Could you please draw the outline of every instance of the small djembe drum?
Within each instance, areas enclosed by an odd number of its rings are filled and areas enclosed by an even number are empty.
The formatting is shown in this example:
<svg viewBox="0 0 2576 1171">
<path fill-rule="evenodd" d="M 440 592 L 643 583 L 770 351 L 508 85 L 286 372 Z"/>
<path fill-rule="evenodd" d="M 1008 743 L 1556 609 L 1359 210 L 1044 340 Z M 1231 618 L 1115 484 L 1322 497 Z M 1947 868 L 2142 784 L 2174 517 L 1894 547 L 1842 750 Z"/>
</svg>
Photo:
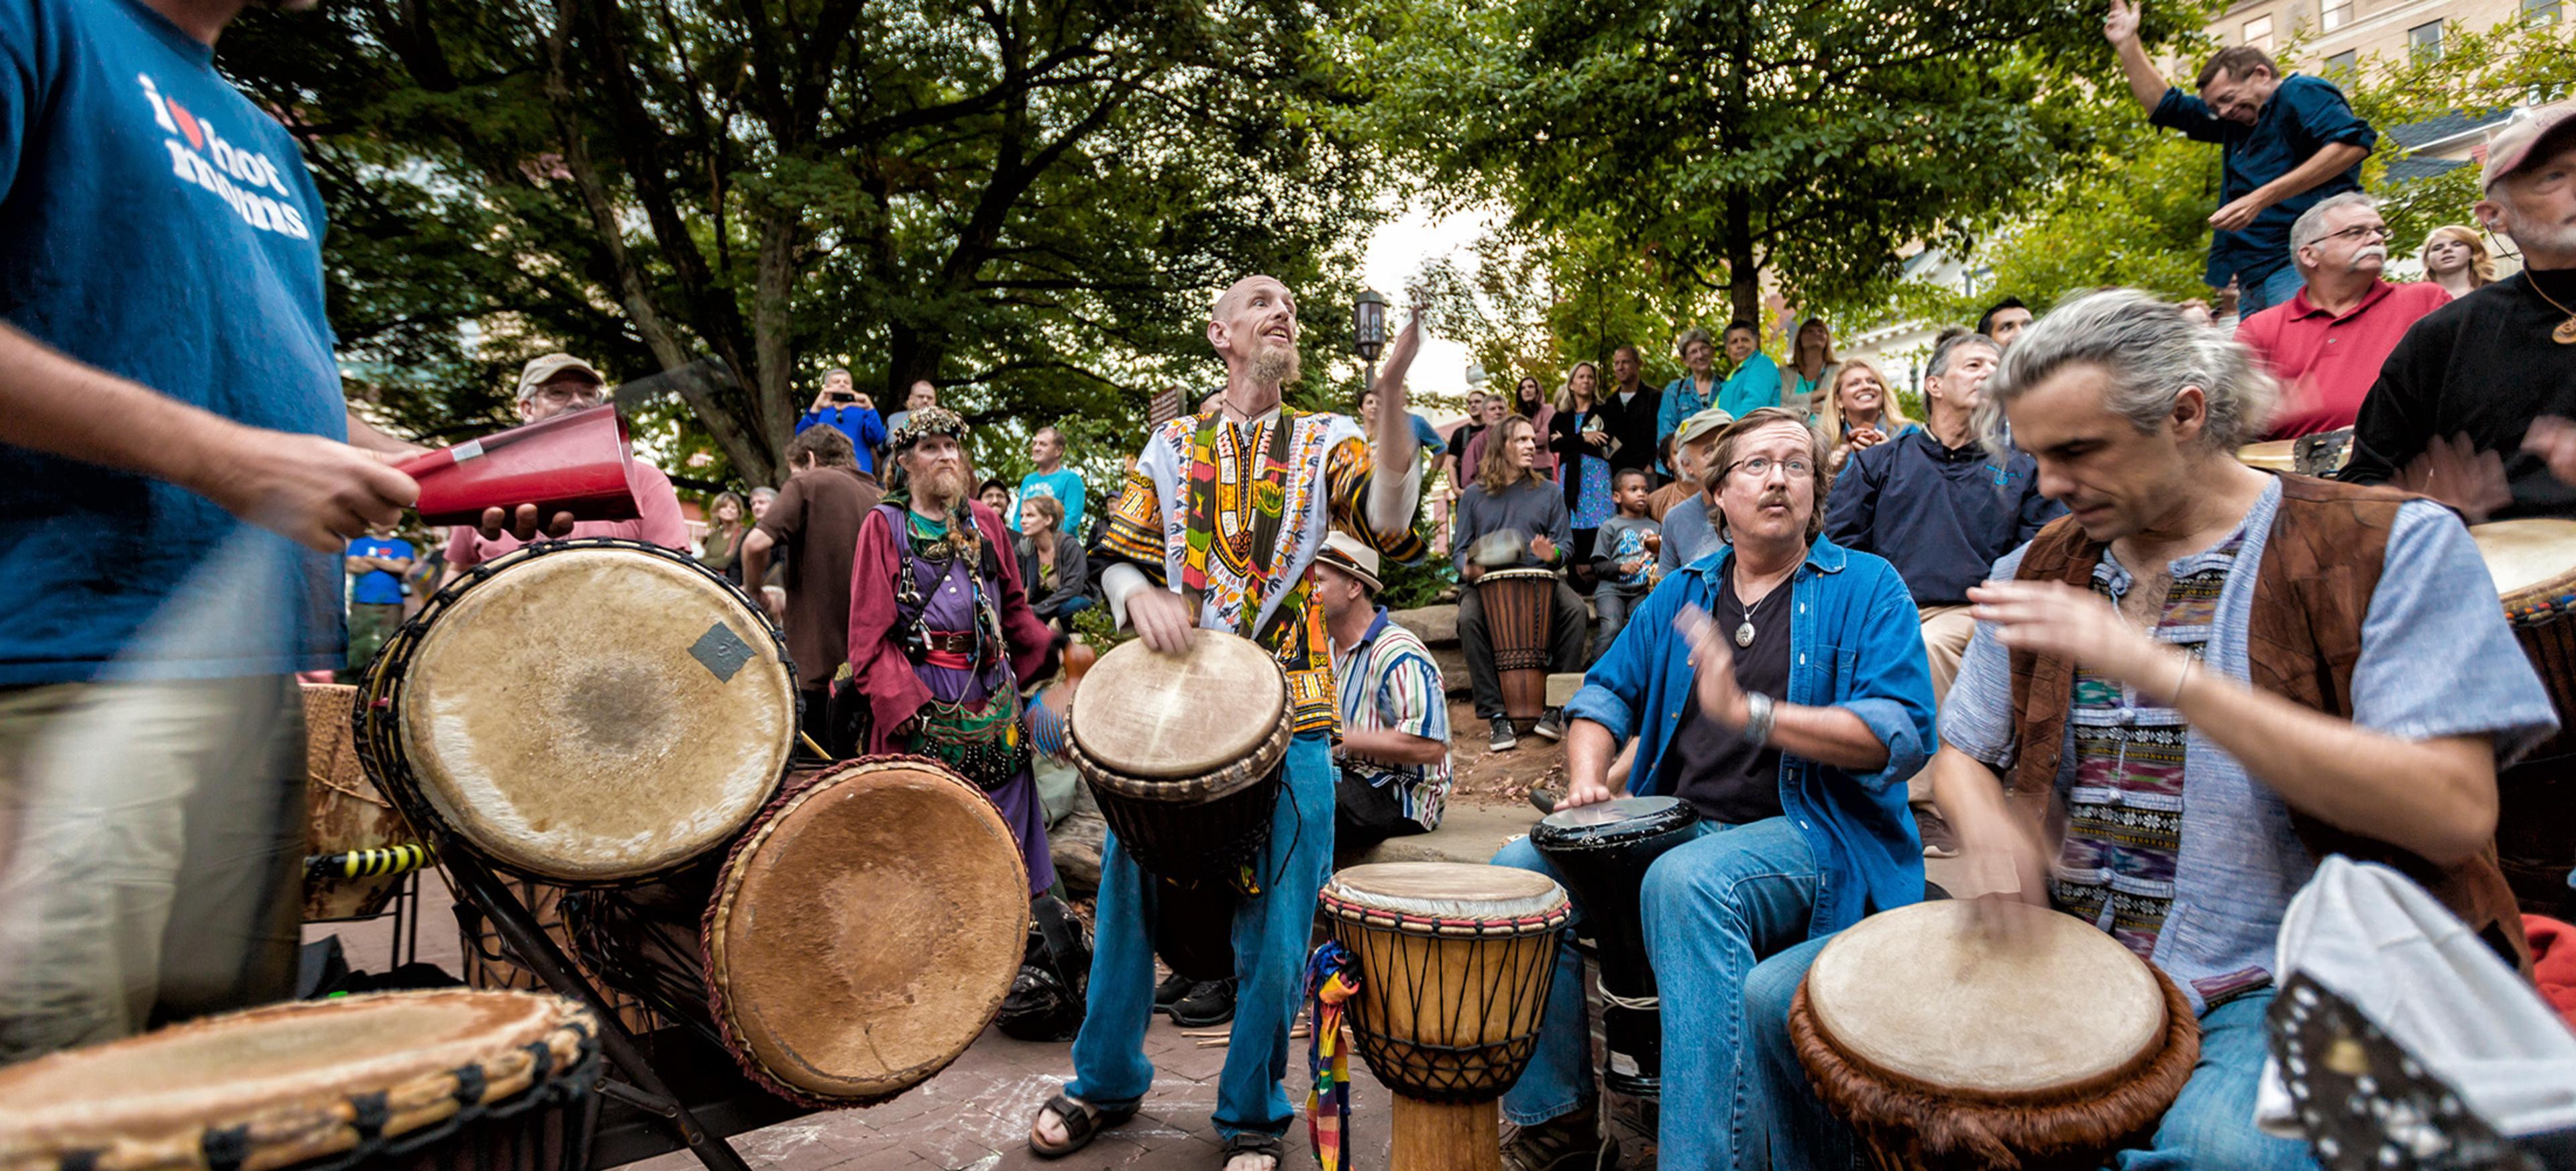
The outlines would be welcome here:
<svg viewBox="0 0 2576 1171">
<path fill-rule="evenodd" d="M 1489 642 L 1507 716 L 1516 721 L 1531 722 L 1543 715 L 1546 705 L 1546 687 L 1554 617 L 1553 602 L 1558 578 L 1553 570 L 1530 568 L 1487 571 L 1473 583 L 1488 631 Z"/>
<path fill-rule="evenodd" d="M 1698 836 L 1700 818 L 1694 806 L 1670 796 L 1622 797 L 1553 813 L 1531 830 L 1530 842 L 1583 900 L 1587 917 L 1578 935 L 1591 937 L 1598 949 L 1603 1007 L 1604 1083 L 1615 1092 L 1642 1099 L 1660 1099 L 1662 1032 L 1657 984 L 1645 943 L 1641 896 L 1645 875 L 1657 858 Z"/>
<path fill-rule="evenodd" d="M 927 758 L 867 758 L 796 777 L 723 856 L 662 881 L 576 893 L 564 905 L 577 956 L 662 1015 L 692 1023 L 722 1042 L 750 1080 L 778 1096 L 817 1108 L 868 1105 L 896 1097 L 947 1067 L 993 1022 L 1020 966 L 1030 912 L 1026 873 L 1012 828 L 972 783 Z"/>
<path fill-rule="evenodd" d="M 184 1023 L 145 1035 L 54 1054 L 0 1070 L 0 1167 L 12 1171 L 275 1171 L 300 1167 L 420 1171 L 585 1171 L 595 1119 L 599 1059 L 589 1013 L 561 997 L 513 992 L 443 990 L 385 993 L 281 1004 Z"/>
<path fill-rule="evenodd" d="M 1500 1165 L 1498 1099 L 1517 1081 L 1534 1051 L 1557 957 L 1558 933 L 1571 917 L 1570 903 L 1558 884 L 1536 872 L 1481 864 L 1391 863 L 1356 866 L 1334 874 L 1321 893 L 1321 908 L 1333 937 L 1357 959 L 1361 978 L 1349 1014 L 1359 1053 L 1371 1071 L 1394 1092 L 1392 1167 L 1404 1170 L 1496 1171 Z"/>
<path fill-rule="evenodd" d="M 1821 1099 L 1856 1132 L 1873 1165 L 1886 1171 L 1949 1171 L 2002 1166 L 2034 1171 L 2095 1171 L 2115 1152 L 2148 1135 L 2181 1090 L 2199 1056 L 2199 1029 L 2189 1001 L 2173 983 L 2107 934 L 2071 916 L 2022 904 L 1943 901 L 1917 904 L 1866 918 L 1820 950 L 1793 1002 L 1788 1025 L 1793 1044 Z"/>
</svg>

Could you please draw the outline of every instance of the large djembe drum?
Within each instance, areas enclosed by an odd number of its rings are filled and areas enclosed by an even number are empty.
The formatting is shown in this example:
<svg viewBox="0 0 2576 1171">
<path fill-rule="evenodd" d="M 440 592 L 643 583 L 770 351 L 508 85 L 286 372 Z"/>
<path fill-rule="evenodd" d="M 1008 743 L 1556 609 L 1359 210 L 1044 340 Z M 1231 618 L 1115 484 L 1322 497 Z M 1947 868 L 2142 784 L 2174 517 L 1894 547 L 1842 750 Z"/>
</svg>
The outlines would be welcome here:
<svg viewBox="0 0 2576 1171">
<path fill-rule="evenodd" d="M 616 882 L 667 873 L 731 839 L 775 793 L 796 736 L 797 698 L 792 667 L 765 616 L 734 586 L 680 554 L 641 542 L 597 538 L 535 544 L 473 569 L 466 581 L 442 591 L 386 644 L 361 686 L 355 736 L 368 772 L 424 832 L 446 831 L 502 870 L 567 887 Z"/>
<path fill-rule="evenodd" d="M 1542 874 L 1513 868 L 1458 863 L 1391 863 L 1356 866 L 1334 874 L 1321 893 L 1321 908 L 1333 937 L 1357 959 L 1361 983 L 1350 1001 L 1351 1026 L 1363 1061 L 1394 1094 L 1392 1166 L 1402 1170 L 1490 1171 L 1500 1167 L 1498 1098 L 1517 1081 L 1534 1051 L 1554 971 L 1559 933 L 1572 914 L 1564 891 Z"/>
<path fill-rule="evenodd" d="M 2016 1166 L 2027 1171 L 2095 1171 L 2111 1153 L 2147 1136 L 2188 1080 L 2199 1053 L 2198 1025 L 2189 1001 L 2173 983 L 2107 934 L 2070 916 L 2021 903 L 1920 903 L 1867 918 L 1821 948 L 1793 1002 L 1788 1028 L 1796 1051 L 1823 1101 L 1854 1130 L 1874 1166 L 1891 1171 L 1942 1171 Z"/>
<path fill-rule="evenodd" d="M 731 1052 L 749 1079 L 782 1097 L 816 1108 L 873 1104 L 898 1095 L 947 1067 L 992 1022 L 1018 973 L 1029 917 L 1027 877 L 1012 829 L 975 785 L 931 760 L 870 757 L 801 776 L 755 820 L 726 856 L 653 883 L 577 892 L 564 903 L 575 952 L 590 967 L 664 1016 L 688 1023 Z"/>
<path fill-rule="evenodd" d="M 2549 691 L 2562 731 L 2499 774 L 2496 842 L 2500 864 L 2524 912 L 2560 916 L 2569 912 L 2568 874 L 2576 868 L 2576 776 L 2571 776 L 2566 757 L 2576 750 L 2576 521 L 2531 518 L 2482 523 L 2470 530 L 2497 589 L 2506 617 L 2531 665 Z"/>
<path fill-rule="evenodd" d="M 1604 1082 L 1615 1092 L 1642 1099 L 1660 1098 L 1661 1027 L 1657 984 L 1646 949 L 1640 895 L 1646 872 L 1660 856 L 1698 836 L 1697 809 L 1672 796 L 1620 797 L 1551 814 L 1532 830 L 1531 841 L 1584 903 L 1585 919 L 1581 931 L 1596 944 L 1605 1004 L 1602 1015 L 1605 1056 Z"/>
<path fill-rule="evenodd" d="M 1554 615 L 1553 603 L 1558 577 L 1552 569 L 1528 568 L 1487 571 L 1473 584 L 1486 624 L 1494 665 L 1501 688 L 1506 716 L 1516 721 L 1534 721 L 1544 713 Z"/>
<path fill-rule="evenodd" d="M 1233 883 L 1267 843 L 1294 723 L 1285 673 L 1274 656 L 1246 638 L 1201 629 L 1184 655 L 1161 655 L 1135 640 L 1104 653 L 1086 676 L 1067 717 L 1070 755 L 1123 847 L 1143 870 L 1167 880 Z"/>
<path fill-rule="evenodd" d="M 124 1040 L 54 1054 L 0 1070 L 0 1171 L 274 1171 L 293 1167 L 500 1171 L 585 1171 L 597 1106 L 598 1059 L 590 1015 L 569 1000 L 525 993 L 447 990 L 386 993 L 282 1004 L 195 1021 Z"/>
</svg>

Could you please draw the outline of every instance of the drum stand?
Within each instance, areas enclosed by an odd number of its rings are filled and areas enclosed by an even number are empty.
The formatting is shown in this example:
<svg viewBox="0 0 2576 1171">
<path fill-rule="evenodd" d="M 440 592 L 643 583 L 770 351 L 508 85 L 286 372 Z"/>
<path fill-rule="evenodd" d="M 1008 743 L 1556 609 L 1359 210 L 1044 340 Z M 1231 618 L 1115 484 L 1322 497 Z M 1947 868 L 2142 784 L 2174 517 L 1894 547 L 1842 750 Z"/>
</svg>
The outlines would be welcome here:
<svg viewBox="0 0 2576 1171">
<path fill-rule="evenodd" d="M 583 1002 L 596 1019 L 602 1050 L 622 1079 L 602 1078 L 601 1093 L 666 1120 L 685 1146 L 711 1171 L 750 1171 L 745 1162 L 725 1138 L 706 1128 L 645 1056 L 643 1045 L 594 986 L 576 974 L 566 955 L 538 927 L 524 905 L 465 845 L 450 834 L 440 833 L 439 859 L 459 888 L 457 892 L 490 920 L 516 958 L 557 994 Z"/>
</svg>

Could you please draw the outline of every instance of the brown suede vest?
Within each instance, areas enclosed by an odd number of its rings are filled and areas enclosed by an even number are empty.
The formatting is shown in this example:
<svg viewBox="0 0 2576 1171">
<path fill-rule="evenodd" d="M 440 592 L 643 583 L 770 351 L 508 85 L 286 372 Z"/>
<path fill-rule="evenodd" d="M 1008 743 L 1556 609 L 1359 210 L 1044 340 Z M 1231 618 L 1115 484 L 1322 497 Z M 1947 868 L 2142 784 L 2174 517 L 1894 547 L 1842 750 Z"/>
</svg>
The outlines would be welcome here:
<svg viewBox="0 0 2576 1171">
<path fill-rule="evenodd" d="M 2251 613 L 2248 652 L 2250 684 L 2337 717 L 2351 718 L 2351 675 L 2361 652 L 2361 634 L 2398 507 L 2409 493 L 2282 474 L 2280 506 L 2261 554 Z M 2421 884 L 2528 977 L 2531 963 L 2515 900 L 2502 875 L 2492 842 L 2469 861 L 2443 869 L 2404 849 L 2342 831 L 2292 809 L 2291 823 L 2314 858 L 2332 853 L 2393 866 Z M 2074 680 L 2073 663 L 2017 650 L 2011 653 L 2011 694 L 2020 753 L 2005 779 L 2015 807 L 2034 817 L 2046 817 L 2059 769 Z M 2019 566 L 2018 580 L 2058 580 L 2088 590 L 2105 545 L 2089 538 L 2070 518 L 2059 518 L 2033 538 Z"/>
</svg>

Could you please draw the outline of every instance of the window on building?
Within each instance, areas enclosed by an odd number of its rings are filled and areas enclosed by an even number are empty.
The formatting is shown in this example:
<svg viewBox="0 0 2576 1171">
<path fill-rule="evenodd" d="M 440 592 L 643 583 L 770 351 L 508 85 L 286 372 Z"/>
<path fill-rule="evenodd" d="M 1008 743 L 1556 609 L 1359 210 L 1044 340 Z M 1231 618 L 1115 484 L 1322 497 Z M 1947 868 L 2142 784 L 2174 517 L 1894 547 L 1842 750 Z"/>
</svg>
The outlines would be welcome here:
<svg viewBox="0 0 2576 1171">
<path fill-rule="evenodd" d="M 2352 0 L 2323 0 L 2321 15 L 2322 31 L 2333 31 L 2343 27 L 2351 21 L 2353 5 Z"/>
<path fill-rule="evenodd" d="M 2357 72 L 2357 50 L 2347 50 L 2330 56 L 2325 60 L 2322 72 L 2330 77 L 2350 78 Z"/>
<path fill-rule="evenodd" d="M 2554 25 L 2560 20 L 2561 0 L 2523 0 L 2522 9 L 2523 23 L 2527 26 Z"/>
<path fill-rule="evenodd" d="M 2443 21 L 2436 20 L 2410 29 L 2407 34 L 2410 58 L 2419 62 L 2440 60 L 2443 50 Z"/>
<path fill-rule="evenodd" d="M 2268 53 L 2273 49 L 2273 17 L 2266 15 L 2244 23 L 2242 44 L 2262 50 Z"/>
</svg>

